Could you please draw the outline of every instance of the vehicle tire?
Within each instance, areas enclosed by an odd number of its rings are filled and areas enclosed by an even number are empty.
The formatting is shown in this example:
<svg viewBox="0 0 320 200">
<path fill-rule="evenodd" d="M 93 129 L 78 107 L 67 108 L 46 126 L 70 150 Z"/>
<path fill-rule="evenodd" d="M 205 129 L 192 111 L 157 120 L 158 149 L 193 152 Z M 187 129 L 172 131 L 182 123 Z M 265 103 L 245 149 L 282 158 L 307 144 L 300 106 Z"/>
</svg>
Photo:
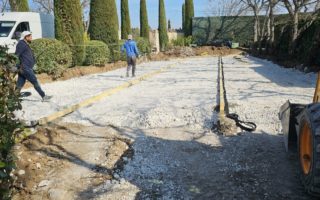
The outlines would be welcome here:
<svg viewBox="0 0 320 200">
<path fill-rule="evenodd" d="M 320 196 L 320 104 L 310 104 L 304 109 L 300 115 L 299 125 L 298 146 L 299 157 L 300 167 L 300 175 L 302 183 L 308 193 L 313 195 Z"/>
</svg>

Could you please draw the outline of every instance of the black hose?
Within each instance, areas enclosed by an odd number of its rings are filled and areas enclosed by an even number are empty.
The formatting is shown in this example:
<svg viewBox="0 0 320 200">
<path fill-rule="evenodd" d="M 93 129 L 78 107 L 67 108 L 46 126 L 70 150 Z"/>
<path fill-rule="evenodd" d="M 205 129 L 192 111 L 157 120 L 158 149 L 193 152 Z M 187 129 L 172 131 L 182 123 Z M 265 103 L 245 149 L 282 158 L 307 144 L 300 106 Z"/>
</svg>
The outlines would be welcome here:
<svg viewBox="0 0 320 200">
<path fill-rule="evenodd" d="M 235 121 L 237 126 L 246 131 L 251 132 L 256 130 L 257 125 L 255 123 L 251 122 L 247 122 L 240 120 L 238 115 L 234 113 L 230 113 L 232 114 L 228 114 L 225 116 Z"/>
</svg>

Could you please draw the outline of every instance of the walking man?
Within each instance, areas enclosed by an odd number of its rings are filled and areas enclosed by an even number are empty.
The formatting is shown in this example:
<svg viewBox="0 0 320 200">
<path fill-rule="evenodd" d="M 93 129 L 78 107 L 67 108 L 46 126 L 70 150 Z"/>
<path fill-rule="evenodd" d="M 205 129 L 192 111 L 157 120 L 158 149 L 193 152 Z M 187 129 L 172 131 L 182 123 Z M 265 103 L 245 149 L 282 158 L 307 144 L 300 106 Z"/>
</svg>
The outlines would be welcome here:
<svg viewBox="0 0 320 200">
<path fill-rule="evenodd" d="M 20 40 L 17 45 L 15 54 L 17 55 L 20 61 L 19 69 L 18 78 L 16 86 L 16 90 L 20 93 L 20 92 L 24 85 L 27 79 L 32 84 L 41 97 L 43 101 L 47 101 L 52 98 L 51 96 L 47 96 L 43 90 L 42 90 L 33 70 L 33 68 L 36 62 L 35 58 L 29 44 L 32 40 L 32 33 L 28 31 L 23 31 L 25 32 L 22 32 Z"/>
<path fill-rule="evenodd" d="M 127 68 L 127 72 L 126 76 L 129 77 L 129 73 L 131 68 L 132 68 L 132 77 L 135 77 L 136 65 L 136 60 L 138 56 L 139 58 L 139 52 L 136 43 L 133 39 L 132 35 L 128 35 L 128 39 L 121 48 L 121 52 L 124 53 L 124 50 L 126 50 L 127 60 L 128 67 Z"/>
</svg>

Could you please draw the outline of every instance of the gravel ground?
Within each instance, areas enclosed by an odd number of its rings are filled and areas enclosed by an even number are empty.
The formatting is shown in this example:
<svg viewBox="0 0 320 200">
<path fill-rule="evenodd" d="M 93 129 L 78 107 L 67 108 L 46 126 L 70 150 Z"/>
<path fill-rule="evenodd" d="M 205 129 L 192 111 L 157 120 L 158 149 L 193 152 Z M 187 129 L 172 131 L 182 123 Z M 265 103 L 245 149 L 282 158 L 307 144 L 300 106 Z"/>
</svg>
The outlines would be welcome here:
<svg viewBox="0 0 320 200">
<path fill-rule="evenodd" d="M 79 110 L 63 118 L 64 122 L 80 123 L 88 126 L 111 127 L 120 135 L 133 139 L 134 156 L 128 161 L 123 170 L 119 170 L 115 176 L 115 181 L 108 181 L 90 191 L 86 187 L 79 193 L 79 197 L 88 192 L 96 194 L 91 199 L 312 199 L 303 191 L 298 178 L 298 168 L 295 156 L 288 156 L 285 152 L 280 133 L 280 124 L 277 116 L 280 107 L 288 98 L 294 102 L 305 103 L 311 102 L 315 83 L 315 75 L 302 73 L 291 69 L 285 69 L 266 61 L 250 57 L 244 62 L 231 56 L 224 58 L 226 88 L 230 111 L 238 113 L 241 119 L 253 121 L 259 126 L 254 133 L 240 132 L 239 136 L 227 138 L 216 134 L 210 129 L 217 116 L 213 109 L 216 104 L 217 82 L 217 57 L 193 58 L 149 63 L 138 66 L 138 76 L 153 71 L 170 64 L 176 67 L 122 91 L 90 106 Z M 93 75 L 45 85 L 44 89 L 55 97 L 48 103 L 42 103 L 36 94 L 23 102 L 24 112 L 19 115 L 26 119 L 38 119 L 80 101 L 132 79 L 120 77 L 125 73 L 123 69 L 101 74 Z"/>
</svg>

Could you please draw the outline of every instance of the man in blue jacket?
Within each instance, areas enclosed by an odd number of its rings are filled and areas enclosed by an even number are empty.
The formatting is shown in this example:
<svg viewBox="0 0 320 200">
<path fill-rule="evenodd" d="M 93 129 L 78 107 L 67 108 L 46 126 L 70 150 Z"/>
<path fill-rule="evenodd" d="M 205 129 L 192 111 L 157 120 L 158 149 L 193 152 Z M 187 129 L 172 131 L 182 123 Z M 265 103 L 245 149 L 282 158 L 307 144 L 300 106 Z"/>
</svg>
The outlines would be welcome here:
<svg viewBox="0 0 320 200">
<path fill-rule="evenodd" d="M 132 66 L 132 77 L 135 77 L 136 65 L 136 60 L 138 56 L 139 58 L 139 52 L 135 41 L 133 40 L 132 35 L 128 35 L 128 39 L 121 48 L 121 52 L 124 53 L 124 50 L 126 50 L 127 60 L 128 67 L 127 68 L 127 72 L 126 76 L 129 77 L 129 73 Z"/>
<path fill-rule="evenodd" d="M 32 33 L 28 31 L 24 31 L 21 35 L 21 38 L 17 45 L 15 54 L 17 55 L 20 61 L 18 78 L 16 86 L 16 91 L 20 92 L 24 85 L 27 79 L 32 84 L 41 97 L 43 101 L 47 101 L 47 100 L 51 99 L 51 96 L 47 96 L 43 90 L 42 90 L 33 70 L 33 68 L 36 62 L 34 55 L 29 45 L 30 42 L 31 44 L 32 38 Z"/>
</svg>

